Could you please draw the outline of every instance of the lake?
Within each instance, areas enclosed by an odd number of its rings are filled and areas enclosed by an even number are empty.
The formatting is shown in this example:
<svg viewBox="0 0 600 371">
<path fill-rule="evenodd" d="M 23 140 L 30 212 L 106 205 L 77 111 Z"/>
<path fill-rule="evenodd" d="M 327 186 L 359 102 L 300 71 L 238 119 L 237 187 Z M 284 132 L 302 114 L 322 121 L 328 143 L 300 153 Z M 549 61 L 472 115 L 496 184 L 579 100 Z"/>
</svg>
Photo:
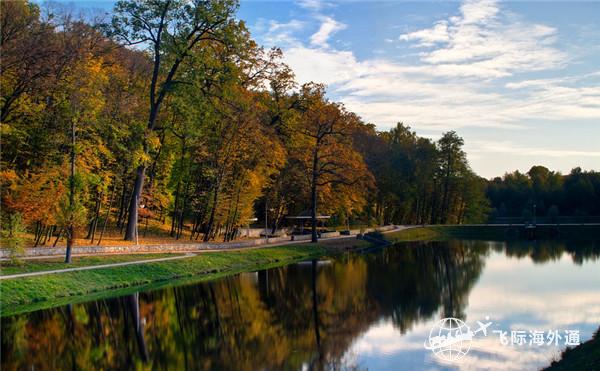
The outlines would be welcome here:
<svg viewBox="0 0 600 371">
<path fill-rule="evenodd" d="M 492 242 L 455 240 L 444 242 L 405 243 L 360 253 L 348 252 L 327 260 L 304 262 L 283 267 L 236 275 L 217 280 L 184 285 L 49 309 L 3 318 L 1 324 L 2 370 L 25 369 L 234 369 L 238 370 L 336 368 L 349 369 L 492 369 L 537 370 L 557 359 L 569 339 L 583 342 L 591 338 L 600 325 L 600 247 L 597 243 L 575 242 Z M 431 336 L 440 336 L 447 317 L 457 319 L 465 338 L 449 347 L 431 349 Z M 449 334 L 459 335 L 455 327 Z"/>
</svg>

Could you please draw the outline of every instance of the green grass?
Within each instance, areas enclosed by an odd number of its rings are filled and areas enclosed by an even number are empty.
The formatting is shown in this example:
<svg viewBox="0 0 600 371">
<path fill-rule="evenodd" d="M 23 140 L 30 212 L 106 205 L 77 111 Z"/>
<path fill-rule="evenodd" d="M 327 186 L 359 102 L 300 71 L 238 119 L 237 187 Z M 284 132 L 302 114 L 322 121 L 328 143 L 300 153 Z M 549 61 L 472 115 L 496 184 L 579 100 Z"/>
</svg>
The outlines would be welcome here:
<svg viewBox="0 0 600 371">
<path fill-rule="evenodd" d="M 433 240 L 440 237 L 432 228 L 426 228 L 418 227 L 416 228 L 411 228 L 396 232 L 388 233 L 384 235 L 385 239 L 392 242 L 414 241 Z"/>
<path fill-rule="evenodd" d="M 389 233 L 384 235 L 386 239 L 392 242 L 415 241 L 419 241 L 442 240 L 456 238 L 467 238 L 471 239 L 480 238 L 485 238 L 494 239 L 503 238 L 504 234 L 498 235 L 496 230 L 483 227 L 474 228 L 463 226 L 429 226 L 425 227 L 419 227 L 406 229 L 398 232 Z"/>
<path fill-rule="evenodd" d="M 518 238 L 527 238 L 526 232 L 522 226 L 512 226 L 512 227 L 492 225 L 473 226 L 465 225 L 452 225 L 446 226 L 440 225 L 412 228 L 393 233 L 385 234 L 385 238 L 392 242 L 438 240 L 457 239 L 506 240 Z M 589 226 L 576 225 L 572 226 L 538 226 L 536 233 L 537 239 L 581 239 L 586 240 L 593 239 L 597 240 L 600 236 L 600 227 L 596 226 Z"/>
<path fill-rule="evenodd" d="M 207 279 L 238 272 L 256 270 L 322 256 L 330 251 L 318 244 L 303 244 L 298 246 L 286 246 L 238 251 L 210 252 L 202 253 L 194 257 L 171 261 L 147 263 L 143 264 L 37 276 L 0 281 L 1 290 L 0 315 L 5 316 L 83 300 L 104 295 L 111 296 L 120 293 L 173 284 L 180 284 L 182 279 Z"/>
<path fill-rule="evenodd" d="M 182 255 L 180 254 L 158 253 L 160 254 L 138 254 L 116 255 L 104 255 L 73 257 L 72 263 L 68 264 L 64 263 L 64 257 L 56 258 L 23 260 L 17 263 L 13 263 L 9 261 L 0 261 L 0 276 L 24 273 L 62 269 L 116 263 L 127 262 L 131 261 L 152 259 Z"/>
</svg>

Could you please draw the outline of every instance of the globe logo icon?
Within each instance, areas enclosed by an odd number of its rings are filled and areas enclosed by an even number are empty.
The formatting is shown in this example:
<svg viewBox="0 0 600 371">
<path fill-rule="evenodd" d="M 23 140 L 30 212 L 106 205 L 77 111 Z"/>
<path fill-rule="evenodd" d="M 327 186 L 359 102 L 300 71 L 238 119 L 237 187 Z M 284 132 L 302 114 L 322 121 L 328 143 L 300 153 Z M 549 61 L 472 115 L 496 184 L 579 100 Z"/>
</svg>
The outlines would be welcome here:
<svg viewBox="0 0 600 371">
<path fill-rule="evenodd" d="M 462 320 L 455 318 L 445 318 L 435 323 L 431 330 L 428 338 L 424 345 L 426 349 L 432 350 L 436 357 L 446 361 L 457 361 L 467 354 L 470 349 L 472 339 L 474 334 L 466 324 Z"/>
</svg>

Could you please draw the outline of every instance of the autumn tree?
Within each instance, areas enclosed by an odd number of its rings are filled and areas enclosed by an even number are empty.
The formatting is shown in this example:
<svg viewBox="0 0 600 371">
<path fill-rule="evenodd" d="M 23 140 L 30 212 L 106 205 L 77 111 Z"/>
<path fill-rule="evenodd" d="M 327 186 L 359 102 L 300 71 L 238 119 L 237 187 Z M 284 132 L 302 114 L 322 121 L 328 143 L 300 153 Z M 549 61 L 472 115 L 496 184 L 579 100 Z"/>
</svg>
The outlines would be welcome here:
<svg viewBox="0 0 600 371">
<path fill-rule="evenodd" d="M 40 20 L 40 10 L 38 5 L 22 0 L 14 1 L 3 1 L 0 5 L 0 47 L 2 51 L 2 66 L 0 74 L 0 89 L 1 93 L 0 106 L 0 122 L 4 123 L 11 120 L 10 115 L 14 113 L 18 104 L 26 104 L 31 95 L 45 88 L 43 80 L 54 73 L 57 66 L 57 59 L 59 52 L 54 31 L 54 25 Z"/>
<path fill-rule="evenodd" d="M 358 118 L 348 112 L 339 104 L 330 102 L 326 99 L 324 86 L 317 84 L 304 84 L 300 90 L 302 112 L 298 128 L 299 133 L 306 137 L 300 143 L 300 148 L 304 151 L 301 155 L 308 170 L 310 189 L 310 200 L 312 241 L 316 243 L 318 239 L 317 228 L 317 210 L 318 194 L 323 188 L 338 185 L 350 186 L 354 185 L 367 176 L 367 170 L 359 153 L 353 149 L 350 140 L 350 127 Z"/>
<path fill-rule="evenodd" d="M 234 0 L 205 1 L 195 0 L 190 2 L 181 0 L 166 0 L 164 1 L 118 1 L 115 7 L 109 34 L 117 41 L 129 46 L 136 45 L 146 46 L 152 57 L 153 64 L 148 96 L 149 100 L 147 125 L 142 143 L 142 158 L 138 159 L 135 181 L 132 192 L 125 238 L 133 242 L 137 237 L 138 211 L 146 173 L 147 159 L 150 143 L 153 139 L 161 106 L 166 98 L 178 84 L 183 83 L 178 73 L 180 68 L 188 59 L 193 49 L 214 42 L 224 42 L 226 30 L 230 23 L 237 4 Z"/>
</svg>

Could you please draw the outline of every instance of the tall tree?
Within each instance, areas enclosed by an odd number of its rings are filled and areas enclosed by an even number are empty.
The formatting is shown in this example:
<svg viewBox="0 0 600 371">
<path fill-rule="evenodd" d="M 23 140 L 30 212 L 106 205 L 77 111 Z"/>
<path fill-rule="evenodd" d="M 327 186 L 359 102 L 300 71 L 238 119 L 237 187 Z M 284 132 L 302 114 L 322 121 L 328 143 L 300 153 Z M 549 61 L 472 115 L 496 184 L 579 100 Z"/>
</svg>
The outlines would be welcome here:
<svg viewBox="0 0 600 371">
<path fill-rule="evenodd" d="M 309 170 L 310 188 L 310 205 L 312 234 L 311 239 L 314 243 L 318 241 L 317 224 L 317 207 L 319 191 L 328 186 L 342 185 L 349 186 L 355 185 L 366 177 L 368 172 L 360 154 L 352 148 L 350 137 L 350 128 L 359 119 L 354 115 L 349 113 L 339 104 L 329 102 L 325 96 L 325 90 L 323 84 L 304 84 L 301 89 L 302 113 L 299 123 L 299 131 L 305 138 L 303 156 Z"/>
<path fill-rule="evenodd" d="M 466 169 L 466 155 L 462 147 L 465 141 L 460 137 L 453 130 L 444 134 L 438 142 L 439 151 L 440 171 L 442 186 L 441 211 L 440 220 L 442 224 L 446 223 L 450 216 L 453 197 L 452 193 L 457 185 L 458 180 Z"/>
<path fill-rule="evenodd" d="M 38 5 L 22 0 L 0 2 L 0 47 L 2 51 L 2 68 L 0 74 L 1 78 L 0 89 L 1 93 L 0 102 L 0 122 L 5 123 L 10 120 L 10 115 L 15 111 L 15 107 L 23 96 L 29 94 L 37 92 L 45 87 L 41 82 L 55 72 L 60 51 L 58 47 L 53 25 L 40 19 L 40 11 Z"/>
<path fill-rule="evenodd" d="M 125 240 L 136 241 L 138 234 L 138 213 L 147 165 L 147 157 L 151 141 L 154 136 L 161 107 L 166 97 L 182 79 L 178 80 L 178 73 L 181 66 L 190 56 L 194 48 L 213 42 L 223 42 L 226 36 L 225 32 L 237 7 L 236 0 L 225 0 L 205 1 L 164 0 L 160 1 L 119 1 L 115 6 L 110 33 L 118 41 L 127 45 L 145 45 L 153 57 L 153 66 L 149 89 L 149 105 L 147 125 L 142 143 L 143 157 L 139 159 L 129 209 Z"/>
</svg>

